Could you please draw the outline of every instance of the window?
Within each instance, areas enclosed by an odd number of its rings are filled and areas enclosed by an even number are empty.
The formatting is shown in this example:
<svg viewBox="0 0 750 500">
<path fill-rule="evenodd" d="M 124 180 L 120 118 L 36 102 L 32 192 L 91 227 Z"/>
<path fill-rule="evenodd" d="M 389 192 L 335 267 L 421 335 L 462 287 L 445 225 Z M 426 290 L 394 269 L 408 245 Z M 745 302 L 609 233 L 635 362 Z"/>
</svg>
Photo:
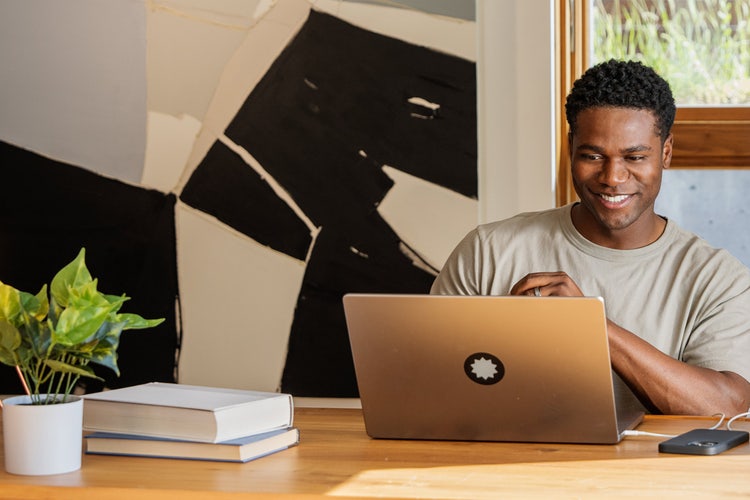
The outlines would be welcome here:
<svg viewBox="0 0 750 500">
<path fill-rule="evenodd" d="M 746 193 L 750 176 L 750 166 L 750 0 L 558 0 L 556 5 L 559 22 L 558 48 L 560 116 L 557 128 L 558 160 L 557 203 L 561 205 L 577 199 L 570 182 L 564 100 L 573 82 L 584 70 L 597 62 L 611 58 L 640 60 L 653 67 L 670 82 L 678 105 L 674 128 L 675 142 L 672 167 L 665 175 L 665 185 L 672 183 L 683 188 L 663 189 L 656 207 L 685 227 L 701 235 L 714 245 L 728 248 L 749 266 L 750 252 L 747 241 L 727 240 L 727 229 L 714 222 L 723 217 L 739 226 L 749 227 L 750 214 L 736 211 L 728 200 L 741 204 L 741 193 Z M 703 205 L 690 206 L 681 199 L 702 200 Z M 708 212 L 714 219 L 704 218 Z"/>
<path fill-rule="evenodd" d="M 558 0 L 558 17 L 561 23 L 559 37 L 560 99 L 561 107 L 572 83 L 588 66 L 609 57 L 639 59 L 654 67 L 670 81 L 678 100 L 678 109 L 674 129 L 676 141 L 672 166 L 676 168 L 750 168 L 750 0 Z M 566 144 L 567 126 L 562 112 L 558 129 L 558 146 L 560 163 L 557 200 L 561 205 L 575 198 L 570 185 Z"/>
<path fill-rule="evenodd" d="M 592 64 L 611 58 L 644 61 L 670 82 L 677 104 L 682 107 L 707 106 L 724 107 L 750 105 L 750 0 L 594 0 L 589 6 L 591 10 L 589 30 L 591 34 L 589 46 L 585 48 Z"/>
<path fill-rule="evenodd" d="M 590 65 L 609 58 L 640 60 L 651 66 L 670 82 L 678 107 L 675 128 L 676 145 L 673 166 L 679 168 L 750 167 L 750 0 L 589 0 L 584 7 L 589 9 L 587 30 L 591 33 L 588 46 L 584 48 Z"/>
</svg>

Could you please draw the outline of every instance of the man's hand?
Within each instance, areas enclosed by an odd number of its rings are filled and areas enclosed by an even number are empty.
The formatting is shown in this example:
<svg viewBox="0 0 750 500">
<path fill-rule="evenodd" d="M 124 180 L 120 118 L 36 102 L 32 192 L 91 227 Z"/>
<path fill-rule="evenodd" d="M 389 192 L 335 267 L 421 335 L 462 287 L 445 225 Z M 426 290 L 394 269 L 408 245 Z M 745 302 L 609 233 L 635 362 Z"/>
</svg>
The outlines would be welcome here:
<svg viewBox="0 0 750 500">
<path fill-rule="evenodd" d="M 582 292 L 576 283 L 564 272 L 541 272 L 537 273 L 531 273 L 527 275 L 515 284 L 512 288 L 510 294 L 515 295 L 560 296 L 583 296 Z"/>
</svg>

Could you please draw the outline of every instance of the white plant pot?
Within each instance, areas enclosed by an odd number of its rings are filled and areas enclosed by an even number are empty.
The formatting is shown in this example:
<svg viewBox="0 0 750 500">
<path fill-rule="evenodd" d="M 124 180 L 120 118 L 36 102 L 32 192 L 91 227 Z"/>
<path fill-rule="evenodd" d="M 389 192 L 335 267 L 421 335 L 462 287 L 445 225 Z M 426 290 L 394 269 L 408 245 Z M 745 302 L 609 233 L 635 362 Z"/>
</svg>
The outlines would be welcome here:
<svg viewBox="0 0 750 500">
<path fill-rule="evenodd" d="M 83 399 L 77 396 L 69 396 L 67 403 L 44 405 L 31 405 L 29 396 L 17 396 L 3 400 L 2 420 L 3 424 L 5 468 L 8 473 L 26 475 L 45 475 L 65 473 L 77 470 L 81 468 Z"/>
</svg>

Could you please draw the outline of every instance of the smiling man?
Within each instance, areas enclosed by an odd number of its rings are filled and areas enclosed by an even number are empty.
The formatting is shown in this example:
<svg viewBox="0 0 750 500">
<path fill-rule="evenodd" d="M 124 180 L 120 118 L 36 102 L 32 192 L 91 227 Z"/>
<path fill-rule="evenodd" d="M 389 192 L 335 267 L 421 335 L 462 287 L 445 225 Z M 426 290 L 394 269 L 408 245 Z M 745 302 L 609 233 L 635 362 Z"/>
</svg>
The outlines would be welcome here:
<svg viewBox="0 0 750 500">
<path fill-rule="evenodd" d="M 649 411 L 670 414 L 712 415 L 719 412 L 731 416 L 748 411 L 750 395 L 750 270 L 724 250 L 713 248 L 702 239 L 655 212 L 653 207 L 661 186 L 662 171 L 670 166 L 673 142 L 671 130 L 676 108 L 669 84 L 648 67 L 638 63 L 611 60 L 589 69 L 574 85 L 566 103 L 573 183 L 580 202 L 547 211 L 521 214 L 509 219 L 477 227 L 458 244 L 431 288 L 434 294 L 476 295 L 603 296 L 608 316 L 608 335 L 613 369 Z"/>
</svg>

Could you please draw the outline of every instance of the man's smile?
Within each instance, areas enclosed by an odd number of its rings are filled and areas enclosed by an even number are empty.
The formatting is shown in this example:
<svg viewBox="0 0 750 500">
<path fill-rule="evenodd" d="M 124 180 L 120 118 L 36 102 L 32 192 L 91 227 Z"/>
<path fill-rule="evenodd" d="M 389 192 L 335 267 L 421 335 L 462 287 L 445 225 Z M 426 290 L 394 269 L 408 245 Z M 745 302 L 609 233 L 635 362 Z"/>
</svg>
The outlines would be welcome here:
<svg viewBox="0 0 750 500">
<path fill-rule="evenodd" d="M 598 196 L 603 202 L 604 205 L 609 208 L 618 208 L 626 204 L 631 199 L 633 195 L 624 194 L 614 195 L 610 195 L 603 193 L 599 193 Z"/>
</svg>

